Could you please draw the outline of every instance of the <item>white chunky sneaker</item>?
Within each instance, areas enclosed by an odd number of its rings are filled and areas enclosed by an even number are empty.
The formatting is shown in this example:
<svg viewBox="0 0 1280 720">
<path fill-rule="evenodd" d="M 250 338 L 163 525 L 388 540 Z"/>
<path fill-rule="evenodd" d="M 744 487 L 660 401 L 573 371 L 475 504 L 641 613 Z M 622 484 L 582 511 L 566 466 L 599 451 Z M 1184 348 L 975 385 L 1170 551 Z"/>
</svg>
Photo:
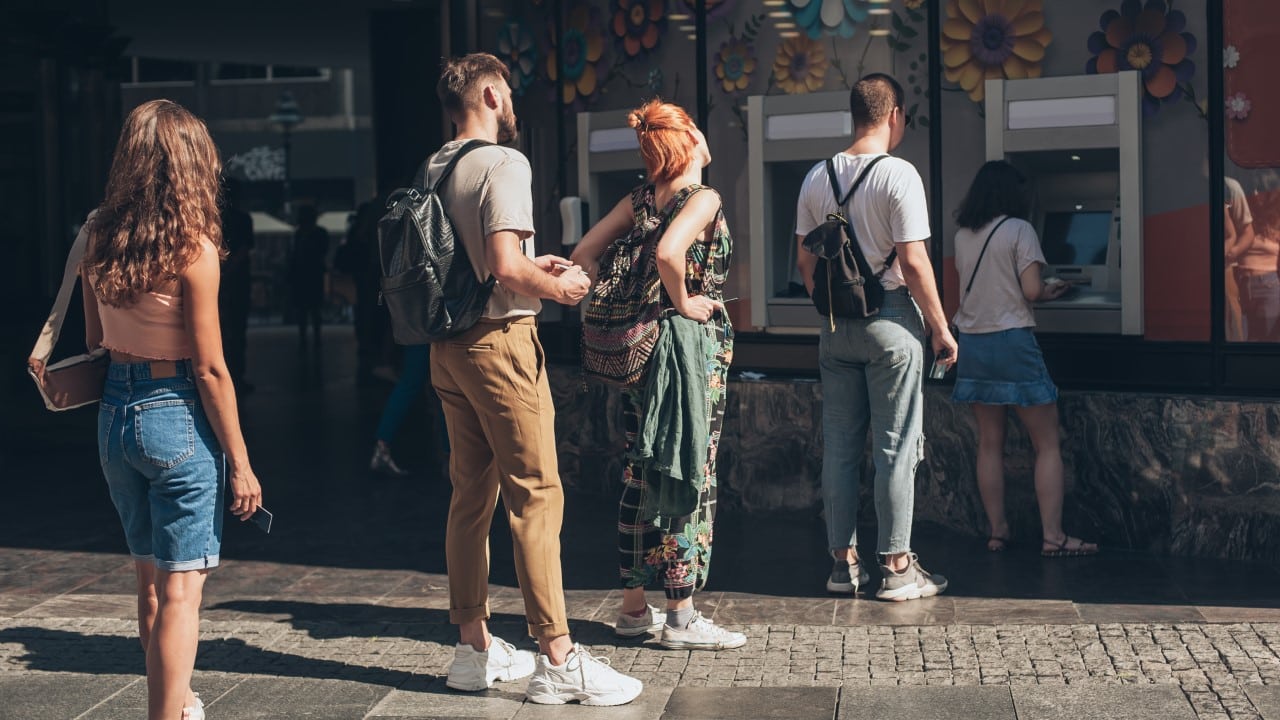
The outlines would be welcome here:
<svg viewBox="0 0 1280 720">
<path fill-rule="evenodd" d="M 449 670 L 446 686 L 463 691 L 477 691 L 489 688 L 496 681 L 511 681 L 531 675 L 535 669 L 535 655 L 531 652 L 517 649 L 509 643 L 496 636 L 491 636 L 491 644 L 485 652 L 477 651 L 468 644 L 459 643 L 455 647 L 455 656 Z"/>
<path fill-rule="evenodd" d="M 660 631 L 666 621 L 666 613 L 652 605 L 647 605 L 645 612 L 641 617 L 633 617 L 619 611 L 615 625 L 615 635 L 624 638 L 632 638 L 651 633 L 656 633 Z"/>
<path fill-rule="evenodd" d="M 724 650 L 742 647 L 747 641 L 745 634 L 724 629 L 695 611 L 693 618 L 687 627 L 683 629 L 663 625 L 660 641 L 661 646 L 668 649 L 713 650 Z"/>
<path fill-rule="evenodd" d="M 562 666 L 553 666 L 546 655 L 537 656 L 537 668 L 530 680 L 526 694 L 528 700 L 536 704 L 558 705 L 577 700 L 582 706 L 613 706 L 629 703 L 641 693 L 644 684 L 639 680 L 625 675 L 610 667 L 608 658 L 593 657 L 576 643 Z"/>
<path fill-rule="evenodd" d="M 193 693 L 195 701 L 194 705 L 183 708 L 183 720 L 205 720 L 206 716 L 204 710 L 204 703 L 200 698 L 198 693 Z"/>
</svg>

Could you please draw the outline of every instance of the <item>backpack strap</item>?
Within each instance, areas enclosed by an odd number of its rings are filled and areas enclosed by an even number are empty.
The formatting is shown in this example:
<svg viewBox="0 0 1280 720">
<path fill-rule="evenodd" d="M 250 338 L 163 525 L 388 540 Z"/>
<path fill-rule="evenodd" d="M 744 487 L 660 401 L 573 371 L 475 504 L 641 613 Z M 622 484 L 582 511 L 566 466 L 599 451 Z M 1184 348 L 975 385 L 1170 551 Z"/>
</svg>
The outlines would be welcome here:
<svg viewBox="0 0 1280 720">
<path fill-rule="evenodd" d="M 845 206 L 864 181 L 874 166 L 889 155 L 884 154 L 874 157 L 857 177 L 847 193 L 841 198 L 838 179 L 834 164 L 833 158 L 828 158 L 825 163 L 829 181 L 839 210 L 843 212 Z M 886 258 L 880 271 L 874 275 L 879 280 L 895 261 L 897 256 L 896 243 Z M 858 256 L 862 256 L 861 248 L 856 243 L 851 247 Z M 862 262 L 867 262 L 864 256 Z"/>
<path fill-rule="evenodd" d="M 435 154 L 424 161 L 414 179 L 412 186 L 426 192 L 435 192 L 453 171 L 458 162 L 468 153 L 478 148 L 496 144 L 484 140 L 474 139 L 464 144 L 450 160 L 435 183 L 428 188 L 426 181 L 428 168 Z"/>
<path fill-rule="evenodd" d="M 992 228 L 985 241 L 971 274 L 971 276 L 965 289 L 964 295 L 967 296 L 971 289 L 975 281 L 976 275 L 986 251 L 992 238 L 996 232 L 1010 217 L 1006 215 Z"/>
</svg>

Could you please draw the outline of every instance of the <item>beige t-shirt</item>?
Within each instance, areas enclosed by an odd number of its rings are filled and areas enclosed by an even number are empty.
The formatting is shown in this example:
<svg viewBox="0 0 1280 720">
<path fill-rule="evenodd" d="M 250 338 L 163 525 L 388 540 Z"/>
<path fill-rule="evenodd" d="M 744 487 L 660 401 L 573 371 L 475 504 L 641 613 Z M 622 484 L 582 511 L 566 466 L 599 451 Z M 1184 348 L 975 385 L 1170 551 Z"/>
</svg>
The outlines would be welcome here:
<svg viewBox="0 0 1280 720">
<path fill-rule="evenodd" d="M 1045 262 L 1038 237 L 1032 225 L 1025 220 L 1010 218 L 995 231 L 975 277 L 973 270 L 991 229 L 1005 216 L 999 216 L 976 231 L 964 228 L 957 231 L 955 238 L 955 261 L 959 277 L 960 307 L 954 318 L 955 325 L 961 332 L 973 334 L 988 333 L 1035 326 L 1033 308 L 1022 292 L 1020 275 L 1030 265 Z M 970 277 L 974 277 L 972 289 L 965 293 Z"/>
<path fill-rule="evenodd" d="M 469 260 L 481 281 L 490 276 L 485 251 L 489 234 L 503 230 L 529 234 L 521 243 L 526 257 L 534 258 L 534 234 L 531 167 L 526 157 L 517 150 L 495 145 L 474 149 L 461 159 L 439 192 L 444 207 L 467 252 Z M 519 295 L 497 282 L 484 312 L 484 318 L 499 319 L 536 315 L 541 309 L 541 299 Z M 432 158 L 428 167 L 427 182 L 431 185 L 466 141 L 452 141 L 444 145 Z"/>
</svg>

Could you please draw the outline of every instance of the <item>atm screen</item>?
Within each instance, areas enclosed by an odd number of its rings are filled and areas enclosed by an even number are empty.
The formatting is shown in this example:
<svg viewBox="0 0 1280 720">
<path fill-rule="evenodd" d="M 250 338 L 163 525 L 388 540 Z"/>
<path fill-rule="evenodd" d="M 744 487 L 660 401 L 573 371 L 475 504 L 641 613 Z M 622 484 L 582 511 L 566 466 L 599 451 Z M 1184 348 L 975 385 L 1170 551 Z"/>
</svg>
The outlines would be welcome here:
<svg viewBox="0 0 1280 720">
<path fill-rule="evenodd" d="M 1108 211 L 1076 211 L 1072 212 L 1051 212 L 1045 214 L 1043 231 L 1041 239 L 1042 249 L 1048 265 L 1106 265 L 1112 213 Z"/>
</svg>

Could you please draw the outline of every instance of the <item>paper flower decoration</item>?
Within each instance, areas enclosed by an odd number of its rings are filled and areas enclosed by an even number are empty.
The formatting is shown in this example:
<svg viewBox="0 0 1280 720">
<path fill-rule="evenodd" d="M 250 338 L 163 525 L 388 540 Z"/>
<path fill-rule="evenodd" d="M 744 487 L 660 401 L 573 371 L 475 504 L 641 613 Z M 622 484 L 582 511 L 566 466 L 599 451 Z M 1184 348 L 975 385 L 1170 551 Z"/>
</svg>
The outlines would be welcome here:
<svg viewBox="0 0 1280 720">
<path fill-rule="evenodd" d="M 825 75 L 829 64 L 822 44 L 815 40 L 802 36 L 786 38 L 779 46 L 774 63 L 774 78 L 780 88 L 788 94 L 801 94 L 819 90 L 825 82 Z"/>
<path fill-rule="evenodd" d="M 1252 103 L 1242 92 L 1238 92 L 1226 99 L 1226 113 L 1229 119 L 1242 120 L 1246 119 L 1252 108 Z"/>
<path fill-rule="evenodd" d="M 741 38 L 732 37 L 722 45 L 716 56 L 714 72 L 724 92 L 730 93 L 747 89 L 757 64 L 753 46 Z"/>
<path fill-rule="evenodd" d="M 661 68 L 652 68 L 649 72 L 647 78 L 647 86 L 649 90 L 656 94 L 661 94 L 664 84 L 664 75 Z"/>
<path fill-rule="evenodd" d="M 510 22 L 500 26 L 497 44 L 499 55 L 509 68 L 510 74 L 509 81 L 514 95 L 521 97 L 534 80 L 537 61 L 537 49 L 532 32 L 524 24 Z"/>
<path fill-rule="evenodd" d="M 913 9 L 918 9 L 923 5 L 925 0 L 904 0 L 904 4 L 906 8 Z"/>
<path fill-rule="evenodd" d="M 1146 115 L 1156 114 L 1162 104 L 1180 100 L 1183 94 L 1181 84 L 1189 81 L 1196 71 L 1190 56 L 1196 49 L 1195 37 L 1184 31 L 1187 21 L 1183 12 L 1169 9 L 1164 0 L 1149 0 L 1144 4 L 1139 0 L 1124 0 L 1119 11 L 1109 10 L 1100 17 L 1101 31 L 1095 32 L 1088 38 L 1088 49 L 1095 55 L 1086 63 L 1086 72 L 1093 74 L 1109 73 L 1126 70 L 1136 70 L 1141 73 L 1144 86 L 1143 108 Z"/>
<path fill-rule="evenodd" d="M 1229 45 L 1224 48 L 1223 55 L 1223 63 L 1225 68 L 1233 69 L 1238 65 L 1240 58 L 1240 53 L 1234 45 Z"/>
<path fill-rule="evenodd" d="M 1040 64 L 1053 35 L 1045 26 L 1041 0 L 947 0 L 946 9 L 947 18 L 942 28 L 940 44 L 943 56 L 944 75 L 948 81 L 958 83 L 974 102 L 982 102 L 985 96 L 984 81 L 989 78 L 1021 79 L 1039 77 L 1042 71 Z"/>
<path fill-rule="evenodd" d="M 559 82 L 562 103 L 568 105 L 589 97 L 596 92 L 599 75 L 606 70 L 602 59 L 604 52 L 604 39 L 598 14 L 589 5 L 579 2 L 570 9 L 562 37 L 557 45 L 553 32 L 551 45 L 546 61 L 546 72 L 553 85 Z M 564 57 L 564 77 L 560 78 L 560 54 Z"/>
<path fill-rule="evenodd" d="M 816 39 L 828 34 L 846 38 L 853 36 L 857 24 L 867 18 L 868 12 L 866 0 L 787 0 L 787 4 L 797 23 L 810 37 Z"/>
<path fill-rule="evenodd" d="M 645 51 L 653 50 L 658 44 L 665 25 L 665 0 L 615 0 L 615 8 L 611 25 L 613 33 L 621 43 L 627 56 L 634 57 Z"/>
</svg>

